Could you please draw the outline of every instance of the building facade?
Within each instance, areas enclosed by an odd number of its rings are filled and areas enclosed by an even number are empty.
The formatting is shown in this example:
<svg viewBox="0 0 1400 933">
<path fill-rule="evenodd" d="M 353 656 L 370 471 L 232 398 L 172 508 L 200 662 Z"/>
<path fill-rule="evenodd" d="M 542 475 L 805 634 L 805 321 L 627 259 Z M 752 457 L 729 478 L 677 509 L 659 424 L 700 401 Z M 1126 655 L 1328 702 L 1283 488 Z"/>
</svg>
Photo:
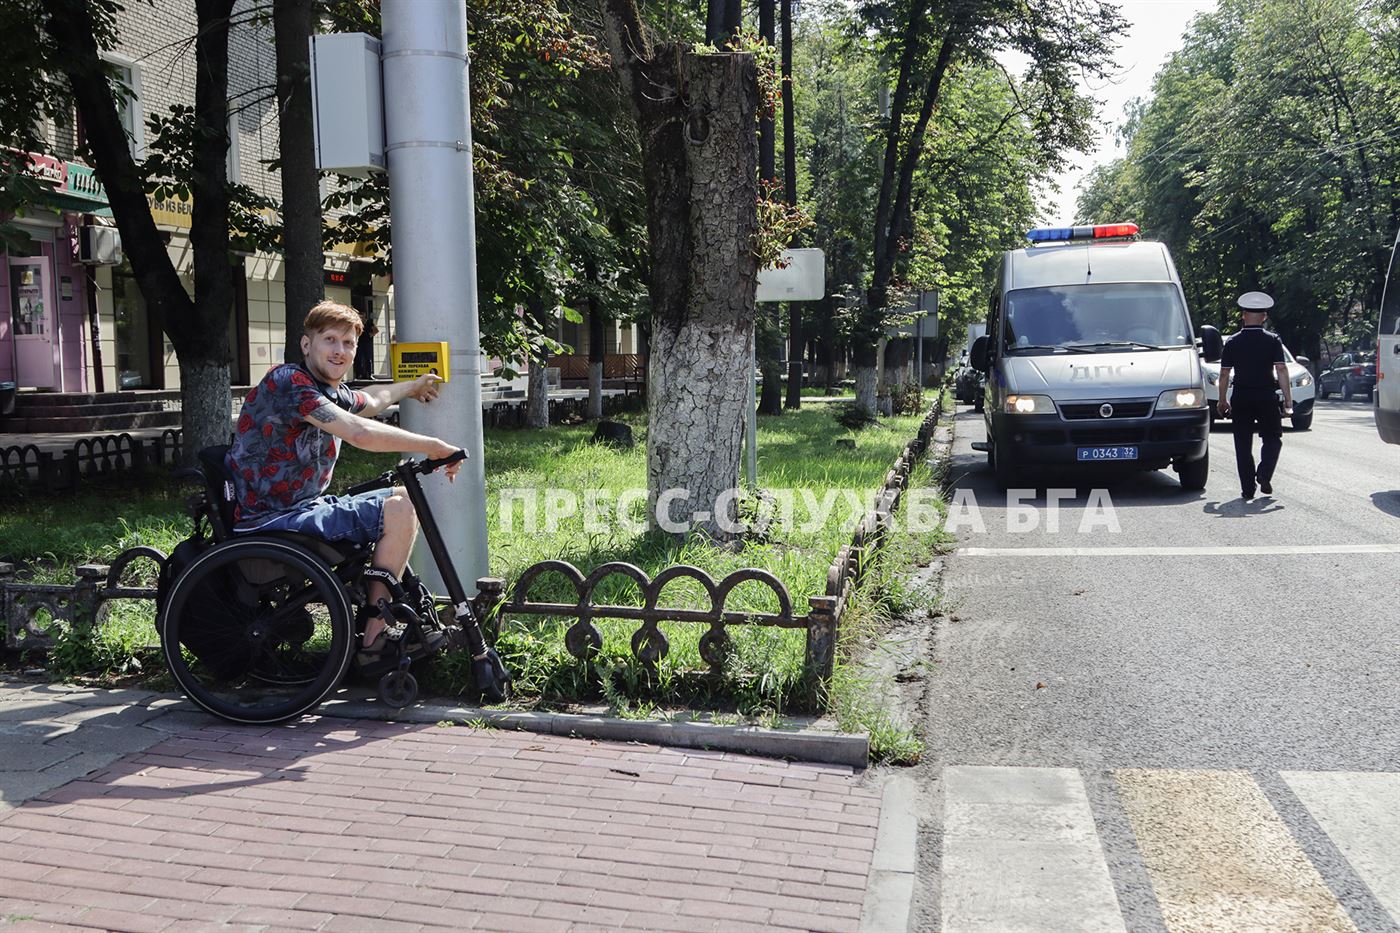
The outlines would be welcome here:
<svg viewBox="0 0 1400 933">
<path fill-rule="evenodd" d="M 84 265 L 78 261 L 81 227 L 112 225 L 99 177 L 77 158 L 77 118 L 46 127 L 47 151 L 31 155 L 31 171 L 53 188 L 48 196 L 14 221 L 31 237 L 29 248 L 7 250 L 0 258 L 0 381 L 14 381 L 22 389 L 74 392 L 145 388 L 179 388 L 179 366 L 170 343 L 151 319 L 128 263 Z M 196 26 L 194 4 L 177 0 L 127 5 L 118 15 L 118 46 L 106 56 L 129 92 L 120 111 L 137 160 L 147 155 L 147 118 L 168 113 L 171 104 L 193 104 L 195 85 L 193 42 Z M 229 44 L 229 178 L 280 201 L 280 178 L 265 165 L 278 153 L 278 114 L 275 96 L 275 53 L 271 24 L 257 22 L 250 0 L 241 0 L 234 15 Z M 280 255 L 260 253 L 236 257 L 234 309 L 228 325 L 233 384 L 250 384 L 283 360 L 285 320 L 283 265 Z M 326 296 L 354 307 L 377 326 L 371 371 L 386 373 L 388 344 L 393 332 L 391 291 L 387 277 L 370 276 L 363 258 L 349 245 L 325 255 Z M 188 290 L 193 294 L 193 256 L 189 238 L 191 213 L 188 200 L 147 200 L 169 253 Z"/>
</svg>

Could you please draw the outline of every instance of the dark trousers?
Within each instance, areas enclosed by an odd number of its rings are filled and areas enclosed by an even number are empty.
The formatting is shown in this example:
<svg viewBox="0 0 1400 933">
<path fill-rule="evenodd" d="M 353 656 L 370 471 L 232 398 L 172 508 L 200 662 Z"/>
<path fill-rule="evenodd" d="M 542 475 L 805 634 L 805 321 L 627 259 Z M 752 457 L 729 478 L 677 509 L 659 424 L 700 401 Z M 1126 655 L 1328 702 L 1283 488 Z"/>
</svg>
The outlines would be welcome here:
<svg viewBox="0 0 1400 933">
<path fill-rule="evenodd" d="M 367 380 L 372 377 L 373 367 L 373 337 L 365 333 L 357 348 L 353 364 L 354 375 L 356 379 Z"/>
<path fill-rule="evenodd" d="M 1237 390 L 1233 395 L 1231 416 L 1237 468 L 1243 492 L 1252 493 L 1256 486 L 1256 481 L 1266 483 L 1271 481 L 1281 449 L 1282 418 L 1278 400 L 1271 390 L 1267 395 L 1260 393 L 1243 393 Z M 1262 447 L 1257 471 L 1253 454 L 1253 438 L 1256 432 L 1262 437 Z"/>
</svg>

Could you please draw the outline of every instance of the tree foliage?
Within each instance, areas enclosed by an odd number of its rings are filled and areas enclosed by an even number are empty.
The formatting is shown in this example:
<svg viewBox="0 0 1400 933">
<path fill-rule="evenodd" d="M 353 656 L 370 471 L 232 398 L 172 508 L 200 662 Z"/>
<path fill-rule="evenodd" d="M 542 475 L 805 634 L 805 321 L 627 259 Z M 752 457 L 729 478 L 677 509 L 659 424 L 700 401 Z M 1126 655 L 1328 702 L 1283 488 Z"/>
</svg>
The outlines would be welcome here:
<svg viewBox="0 0 1400 933">
<path fill-rule="evenodd" d="M 1400 59 L 1396 52 L 1400 21 L 1394 4 L 1353 0 L 1224 0 L 1216 12 L 1195 19 L 1181 48 L 1158 73 L 1149 99 L 1135 103 L 1125 123 L 1126 156 L 1092 175 L 1080 197 L 1081 218 L 1135 217 L 1146 235 L 1167 242 L 1177 260 L 1195 321 L 1231 327 L 1236 320 L 1235 297 L 1243 290 L 1265 289 L 1277 299 L 1271 319 L 1292 348 L 1315 358 L 1323 343 L 1348 343 L 1373 332 L 1389 250 L 1400 216 Z"/>
<path fill-rule="evenodd" d="M 995 10 L 976 4 L 950 4 L 922 20 L 910 21 L 914 11 L 928 9 L 917 3 L 866 4 L 854 12 L 840 2 L 806 6 L 798 27 L 796 82 L 799 146 L 806 156 L 800 168 L 807 207 L 815 222 L 813 240 L 828 256 L 828 298 L 813 310 L 813 330 L 829 343 L 869 347 L 915 290 L 938 290 L 943 333 L 955 334 L 983 313 L 992 266 L 1001 251 L 1017 244 L 1036 211 L 1035 192 L 1062 163 L 1065 150 L 1086 145 L 1090 105 L 1070 79 L 1077 62 L 1088 57 L 1119 28 L 1116 16 L 1094 4 L 1088 13 L 1061 23 L 1042 5 Z M 1027 49 L 1031 66 L 1025 76 L 1009 75 L 995 58 L 997 49 Z M 905 104 L 896 107 L 888 87 L 903 80 Z M 947 61 L 938 72 L 938 52 L 947 44 Z M 1084 33 L 1096 23 L 1104 32 L 1094 39 Z"/>
</svg>

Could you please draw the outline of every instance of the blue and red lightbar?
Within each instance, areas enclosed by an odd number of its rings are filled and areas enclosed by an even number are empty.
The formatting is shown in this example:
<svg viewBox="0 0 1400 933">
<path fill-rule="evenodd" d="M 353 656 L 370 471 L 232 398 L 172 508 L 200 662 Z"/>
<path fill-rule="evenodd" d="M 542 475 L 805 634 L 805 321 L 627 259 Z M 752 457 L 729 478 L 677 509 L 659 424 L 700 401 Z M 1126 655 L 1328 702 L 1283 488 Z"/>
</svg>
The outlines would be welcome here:
<svg viewBox="0 0 1400 933">
<path fill-rule="evenodd" d="M 1072 240 L 1103 239 L 1129 237 L 1137 235 L 1139 231 L 1138 225 L 1132 223 L 1100 224 L 1099 225 L 1049 228 L 1038 228 L 1028 231 L 1027 237 L 1032 243 Z"/>
</svg>

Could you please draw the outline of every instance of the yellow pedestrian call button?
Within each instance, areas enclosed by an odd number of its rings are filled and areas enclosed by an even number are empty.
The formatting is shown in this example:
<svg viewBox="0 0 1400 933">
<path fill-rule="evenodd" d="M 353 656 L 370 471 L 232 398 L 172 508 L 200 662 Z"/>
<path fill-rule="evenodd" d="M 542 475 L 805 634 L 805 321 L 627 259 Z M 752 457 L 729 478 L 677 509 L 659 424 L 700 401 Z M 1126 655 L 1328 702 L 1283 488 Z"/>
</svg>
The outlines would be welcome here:
<svg viewBox="0 0 1400 933">
<path fill-rule="evenodd" d="M 449 361 L 449 344 L 445 342 L 396 343 L 391 344 L 391 357 L 394 382 L 412 380 L 428 373 L 435 373 L 445 382 L 450 380 Z"/>
</svg>

